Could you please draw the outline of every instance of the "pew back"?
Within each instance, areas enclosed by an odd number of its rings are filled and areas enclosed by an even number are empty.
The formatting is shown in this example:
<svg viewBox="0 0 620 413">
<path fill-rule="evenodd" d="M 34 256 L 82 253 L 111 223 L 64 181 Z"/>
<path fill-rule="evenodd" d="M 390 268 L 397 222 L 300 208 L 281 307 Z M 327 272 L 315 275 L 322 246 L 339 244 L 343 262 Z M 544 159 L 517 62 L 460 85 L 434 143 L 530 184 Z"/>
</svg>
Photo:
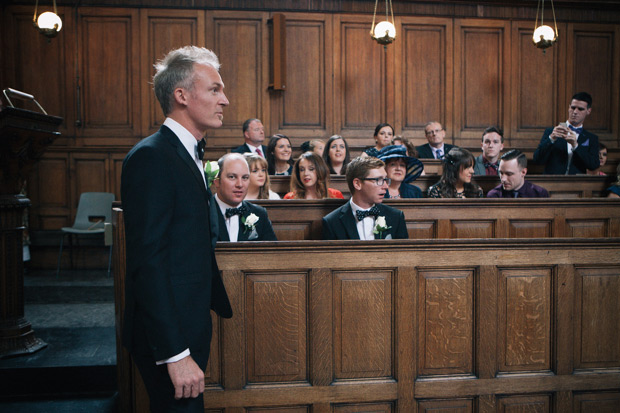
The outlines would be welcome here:
<svg viewBox="0 0 620 413">
<path fill-rule="evenodd" d="M 489 238 L 549 238 L 564 237 L 589 238 L 620 237 L 620 200 L 603 198 L 591 199 L 412 199 L 386 200 L 385 203 L 404 212 L 410 239 Z M 321 218 L 348 201 L 340 200 L 258 200 L 254 202 L 266 208 L 277 236 L 279 240 L 321 240 Z"/>
</svg>

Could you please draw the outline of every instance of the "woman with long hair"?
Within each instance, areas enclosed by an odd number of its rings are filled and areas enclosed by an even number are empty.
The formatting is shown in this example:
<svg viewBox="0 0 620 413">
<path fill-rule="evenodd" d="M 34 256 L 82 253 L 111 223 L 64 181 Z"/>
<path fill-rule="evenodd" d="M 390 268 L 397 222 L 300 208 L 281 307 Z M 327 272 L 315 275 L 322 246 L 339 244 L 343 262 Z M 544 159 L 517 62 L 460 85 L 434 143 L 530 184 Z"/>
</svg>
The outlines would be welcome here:
<svg viewBox="0 0 620 413">
<path fill-rule="evenodd" d="M 392 140 L 394 136 L 394 128 L 390 124 L 386 123 L 381 123 L 376 126 L 373 137 L 375 141 L 375 146 L 367 149 L 364 151 L 364 155 L 376 157 L 378 153 L 383 147 L 391 145 Z"/>
<path fill-rule="evenodd" d="M 591 170 L 587 169 L 586 171 L 588 175 L 601 176 L 606 176 L 606 174 L 600 170 L 606 164 L 607 160 L 608 152 L 607 148 L 603 143 L 599 142 L 599 159 L 600 167 L 595 170 Z"/>
<path fill-rule="evenodd" d="M 325 149 L 323 153 L 323 158 L 329 170 L 330 174 L 341 175 L 345 175 L 347 166 L 350 161 L 350 156 L 348 144 L 344 138 L 339 135 L 333 135 L 328 140 L 325 146 Z"/>
<path fill-rule="evenodd" d="M 268 165 L 266 160 L 260 155 L 252 153 L 246 153 L 244 156 L 248 164 L 250 172 L 250 181 L 247 194 L 246 195 L 245 200 L 264 199 L 280 199 L 280 195 L 270 190 L 270 180 L 268 172 Z"/>
<path fill-rule="evenodd" d="M 294 164 L 290 185 L 291 191 L 284 196 L 284 199 L 307 199 L 344 198 L 341 192 L 328 187 L 329 183 L 329 172 L 327 166 L 321 157 L 312 152 L 304 152 Z"/>
<path fill-rule="evenodd" d="M 438 183 L 428 188 L 427 195 L 430 198 L 479 198 L 483 196 L 483 190 L 473 181 L 475 157 L 468 150 L 455 147 L 450 150 L 443 160 L 443 173 Z"/>
<path fill-rule="evenodd" d="M 404 145 L 391 145 L 383 148 L 378 154 L 378 158 L 385 163 L 387 177 L 391 180 L 385 195 L 385 199 L 412 198 L 422 198 L 423 196 L 421 189 L 411 183 L 420 176 L 423 171 L 424 166 L 422 162 L 416 158 L 409 156 Z"/>
<path fill-rule="evenodd" d="M 290 175 L 292 171 L 292 167 L 293 163 L 292 158 L 292 146 L 290 140 L 287 136 L 280 134 L 276 134 L 271 137 L 268 143 L 266 157 L 268 164 L 268 169 L 269 175 Z"/>
</svg>

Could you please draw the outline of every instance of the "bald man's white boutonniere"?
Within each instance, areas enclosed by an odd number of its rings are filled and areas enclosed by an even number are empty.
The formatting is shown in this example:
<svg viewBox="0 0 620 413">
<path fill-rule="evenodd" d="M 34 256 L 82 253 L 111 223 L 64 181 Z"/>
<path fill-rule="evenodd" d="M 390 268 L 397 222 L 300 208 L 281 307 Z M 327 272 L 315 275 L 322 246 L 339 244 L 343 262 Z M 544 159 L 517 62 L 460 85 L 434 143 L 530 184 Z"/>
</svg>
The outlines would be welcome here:
<svg viewBox="0 0 620 413">
<path fill-rule="evenodd" d="M 259 217 L 253 213 L 252 213 L 246 217 L 242 217 L 241 219 L 244 226 L 244 230 L 247 232 L 248 231 L 255 231 L 255 226 L 258 221 L 259 221 Z"/>
<path fill-rule="evenodd" d="M 215 178 L 216 178 L 219 171 L 219 165 L 217 161 L 207 161 L 204 166 L 204 171 L 207 182 L 207 187 L 210 187 Z"/>
<path fill-rule="evenodd" d="M 375 220 L 375 225 L 373 229 L 373 234 L 378 235 L 379 239 L 383 239 L 383 232 L 384 232 L 391 228 L 391 227 L 387 225 L 386 220 L 384 216 L 378 216 Z"/>
</svg>

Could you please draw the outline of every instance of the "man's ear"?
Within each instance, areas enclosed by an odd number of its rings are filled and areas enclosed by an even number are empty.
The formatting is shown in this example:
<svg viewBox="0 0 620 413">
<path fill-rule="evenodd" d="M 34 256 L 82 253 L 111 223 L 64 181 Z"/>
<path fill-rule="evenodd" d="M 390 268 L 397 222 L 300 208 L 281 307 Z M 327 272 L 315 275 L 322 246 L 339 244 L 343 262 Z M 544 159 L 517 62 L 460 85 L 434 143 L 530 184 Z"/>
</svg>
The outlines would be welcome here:
<svg viewBox="0 0 620 413">
<path fill-rule="evenodd" d="M 362 181 L 358 178 L 354 178 L 352 182 L 355 189 L 359 191 L 360 190 L 362 189 Z"/>
<path fill-rule="evenodd" d="M 524 176 L 527 174 L 527 168 L 523 168 L 521 171 L 523 177 Z"/>
<path fill-rule="evenodd" d="M 180 105 L 185 106 L 187 105 L 187 90 L 184 89 L 179 87 L 174 90 L 173 95 L 176 103 Z"/>
<path fill-rule="evenodd" d="M 221 184 L 219 174 L 213 181 L 212 185 L 214 185 L 217 191 L 218 189 L 218 192 Z"/>
</svg>

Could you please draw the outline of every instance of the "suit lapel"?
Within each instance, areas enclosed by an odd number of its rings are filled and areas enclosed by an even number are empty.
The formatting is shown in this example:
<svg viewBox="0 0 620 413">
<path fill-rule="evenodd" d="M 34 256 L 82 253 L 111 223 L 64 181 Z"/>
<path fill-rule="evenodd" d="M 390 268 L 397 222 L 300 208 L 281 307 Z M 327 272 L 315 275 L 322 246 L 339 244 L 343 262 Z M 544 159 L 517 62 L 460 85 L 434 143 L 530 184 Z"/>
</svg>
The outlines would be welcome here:
<svg viewBox="0 0 620 413">
<path fill-rule="evenodd" d="M 221 211 L 218 203 L 213 199 L 211 208 L 216 210 L 218 225 L 218 239 L 221 241 L 230 241 L 229 235 L 226 226 L 225 219 Z"/>
<path fill-rule="evenodd" d="M 359 234 L 357 230 L 357 224 L 353 215 L 351 207 L 350 202 L 347 202 L 343 207 L 341 211 L 340 218 L 341 222 L 342 222 L 346 232 L 348 239 L 360 239 Z"/>
</svg>

